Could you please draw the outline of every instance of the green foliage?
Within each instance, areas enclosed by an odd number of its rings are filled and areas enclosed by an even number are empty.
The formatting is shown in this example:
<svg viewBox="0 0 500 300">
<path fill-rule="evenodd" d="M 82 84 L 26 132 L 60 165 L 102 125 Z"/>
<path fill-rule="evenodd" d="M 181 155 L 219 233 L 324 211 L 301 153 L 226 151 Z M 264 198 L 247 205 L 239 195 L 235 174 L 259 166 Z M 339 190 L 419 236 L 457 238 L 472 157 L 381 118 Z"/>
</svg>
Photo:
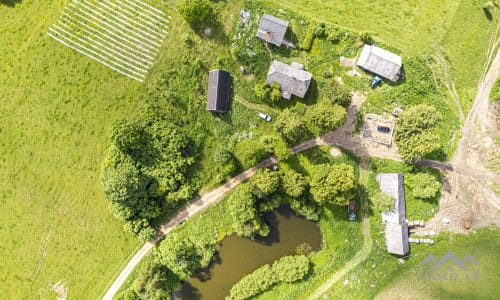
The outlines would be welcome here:
<svg viewBox="0 0 500 300">
<path fill-rule="evenodd" d="M 172 271 L 180 280 L 184 280 L 190 277 L 193 272 L 201 266 L 201 257 L 195 245 L 188 237 L 184 237 L 178 234 L 169 234 L 164 241 L 162 241 L 158 247 L 157 252 L 158 258 L 160 263 Z"/>
<path fill-rule="evenodd" d="M 359 39 L 364 43 L 370 45 L 374 44 L 375 41 L 374 40 L 370 33 L 366 32 L 361 32 L 359 35 Z"/>
<path fill-rule="evenodd" d="M 271 87 L 266 83 L 268 82 L 257 82 L 254 87 L 254 91 L 255 95 L 260 101 L 265 102 L 269 97 L 271 91 Z"/>
<path fill-rule="evenodd" d="M 228 150 L 224 148 L 218 148 L 214 153 L 213 158 L 214 162 L 218 163 L 223 164 L 223 165 L 231 162 L 233 158 L 232 153 Z"/>
<path fill-rule="evenodd" d="M 269 196 L 278 190 L 280 184 L 280 180 L 279 173 L 266 168 L 265 169 L 261 169 L 256 172 L 250 180 L 250 184 L 252 192 L 256 197 L 261 199 Z"/>
<path fill-rule="evenodd" d="M 379 191 L 375 193 L 375 195 L 371 198 L 372 204 L 373 202 L 374 207 L 381 211 L 386 211 L 390 210 L 394 208 L 394 198 L 391 196 L 383 192 Z"/>
<path fill-rule="evenodd" d="M 314 41 L 317 22 L 313 21 L 311 21 L 308 25 L 307 32 L 303 40 L 300 44 L 299 46 L 302 50 L 307 51 L 309 51 L 311 48 Z"/>
<path fill-rule="evenodd" d="M 307 128 L 306 123 L 302 115 L 289 108 L 283 110 L 277 118 L 274 126 L 276 131 L 281 134 L 286 141 L 290 144 L 295 144 L 304 139 L 308 136 L 308 132 Z"/>
<path fill-rule="evenodd" d="M 324 92 L 324 98 L 336 104 L 346 107 L 350 105 L 352 98 L 352 93 L 350 89 L 344 85 L 340 83 L 335 79 L 331 79 L 329 86 L 325 87 Z"/>
<path fill-rule="evenodd" d="M 175 2 L 177 9 L 182 17 L 189 23 L 199 22 L 203 20 L 207 14 L 211 3 L 207 0 L 180 0 Z"/>
<path fill-rule="evenodd" d="M 225 298 L 228 300 L 243 300 L 248 299 L 270 288 L 275 282 L 275 278 L 271 266 L 266 264 L 256 270 L 252 273 L 244 277 L 237 283 L 231 288 L 230 293 L 228 297 Z"/>
<path fill-rule="evenodd" d="M 244 168 L 247 168 L 255 165 L 263 159 L 267 157 L 269 154 L 264 147 L 264 146 L 258 139 L 248 138 L 241 141 L 236 144 L 234 152 L 236 157 L 240 162 Z"/>
<path fill-rule="evenodd" d="M 311 186 L 310 191 L 315 201 L 321 204 L 328 203 L 333 203 L 339 205 L 347 205 L 350 199 L 353 195 L 353 191 L 355 184 L 354 170 L 352 166 L 344 163 L 331 165 L 325 164 L 316 165 L 312 173 L 310 185 Z"/>
<path fill-rule="evenodd" d="M 171 300 L 171 294 L 173 290 L 180 288 L 180 280 L 173 273 L 173 272 L 164 266 L 152 260 L 146 260 L 145 264 L 141 265 L 136 278 L 133 284 L 133 292 L 141 299 Z"/>
<path fill-rule="evenodd" d="M 261 222 L 256 209 L 256 204 L 252 194 L 245 189 L 239 188 L 232 193 L 226 200 L 229 206 L 229 210 L 232 217 L 232 226 L 234 231 L 240 236 L 249 237 L 253 237 L 255 233 L 261 226 Z"/>
<path fill-rule="evenodd" d="M 436 132 L 435 129 L 440 120 L 440 116 L 436 109 L 432 106 L 420 104 L 411 107 L 403 112 L 397 122 L 395 137 L 395 140 L 401 155 L 406 159 L 411 161 L 419 158 L 424 157 L 441 148 L 439 136 Z"/>
<path fill-rule="evenodd" d="M 277 82 L 273 82 L 271 86 L 271 90 L 269 96 L 269 101 L 271 105 L 275 105 L 279 103 L 281 100 L 281 91 L 280 86 Z"/>
<path fill-rule="evenodd" d="M 436 179 L 436 177 L 431 174 L 423 172 L 418 173 L 409 175 L 405 178 L 408 182 L 412 189 L 413 196 L 416 198 L 426 199 L 433 198 L 437 195 L 441 187 L 441 183 Z"/>
<path fill-rule="evenodd" d="M 296 198 L 302 196 L 308 187 L 308 184 L 305 177 L 301 174 L 297 172 L 293 171 L 285 172 L 281 178 L 283 191 L 290 196 Z"/>
<path fill-rule="evenodd" d="M 259 268 L 252 273 L 244 277 L 232 287 L 229 296 L 225 298 L 228 300 L 242 300 L 251 298 L 267 290 L 277 283 L 289 283 L 297 281 L 303 278 L 309 272 L 309 261 L 307 257 L 303 255 L 296 256 L 287 256 L 283 257 L 277 261 L 271 266 L 267 264 Z"/>
<path fill-rule="evenodd" d="M 298 255 L 296 256 L 286 256 L 281 258 L 277 261 L 273 263 L 272 268 L 278 282 L 284 282 L 289 283 L 297 281 L 305 277 L 309 270 L 309 262 L 308 258 L 304 255 Z"/>
<path fill-rule="evenodd" d="M 180 130 L 164 121 L 151 119 L 143 119 L 129 122 L 121 121 L 114 127 L 111 139 L 111 146 L 103 164 L 102 180 L 106 197 L 115 216 L 121 220 L 127 222 L 125 226 L 126 230 L 139 236 L 143 241 L 154 237 L 154 231 L 150 225 L 151 220 L 159 216 L 162 208 L 162 200 L 172 203 L 187 199 L 191 196 L 190 188 L 184 175 L 193 159 L 186 155 L 186 150 L 189 143 L 188 139 Z"/>
<path fill-rule="evenodd" d="M 337 104 L 332 104 L 325 102 L 321 102 L 307 109 L 306 116 L 305 116 L 308 123 L 308 129 L 316 135 L 320 135 L 329 131 L 335 130 L 342 125 L 345 121 L 347 116 L 346 109 L 341 106 Z"/>
</svg>

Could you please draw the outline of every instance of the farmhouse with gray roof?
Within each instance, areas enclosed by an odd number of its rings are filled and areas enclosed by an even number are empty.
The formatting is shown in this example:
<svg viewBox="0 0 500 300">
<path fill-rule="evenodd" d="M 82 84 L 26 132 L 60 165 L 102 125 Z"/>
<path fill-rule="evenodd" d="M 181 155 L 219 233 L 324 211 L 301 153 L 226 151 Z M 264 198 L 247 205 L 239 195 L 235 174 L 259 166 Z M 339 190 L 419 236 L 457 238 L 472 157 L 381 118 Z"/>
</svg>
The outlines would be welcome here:
<svg viewBox="0 0 500 300">
<path fill-rule="evenodd" d="M 357 62 L 358 66 L 368 71 L 376 74 L 393 82 L 398 81 L 401 73 L 402 61 L 400 56 L 390 52 L 386 50 L 373 45 L 365 45 Z"/>
<path fill-rule="evenodd" d="M 394 198 L 394 208 L 389 211 L 382 212 L 382 219 L 385 229 L 385 240 L 387 251 L 390 253 L 400 255 L 404 255 L 409 252 L 408 229 L 408 225 L 406 221 L 406 214 L 404 188 L 404 178 L 402 174 L 396 173 L 380 173 L 375 177 L 378 183 L 381 191 L 389 195 Z"/>
<path fill-rule="evenodd" d="M 230 74 L 223 70 L 217 69 L 209 72 L 208 89 L 208 96 L 206 108 L 207 111 L 223 113 L 227 112 L 229 109 L 230 85 L 231 81 Z"/>
<path fill-rule="evenodd" d="M 311 73 L 304 71 L 304 65 L 294 62 L 289 65 L 279 61 L 275 60 L 271 64 L 268 72 L 266 81 L 270 85 L 276 82 L 280 85 L 283 98 L 289 100 L 292 95 L 302 98 L 304 97 L 309 87 L 312 77 Z"/>
<path fill-rule="evenodd" d="M 261 19 L 258 30 L 256 36 L 261 39 L 269 43 L 279 46 L 283 43 L 285 34 L 287 30 L 288 26 L 288 22 L 270 15 L 264 14 Z"/>
</svg>

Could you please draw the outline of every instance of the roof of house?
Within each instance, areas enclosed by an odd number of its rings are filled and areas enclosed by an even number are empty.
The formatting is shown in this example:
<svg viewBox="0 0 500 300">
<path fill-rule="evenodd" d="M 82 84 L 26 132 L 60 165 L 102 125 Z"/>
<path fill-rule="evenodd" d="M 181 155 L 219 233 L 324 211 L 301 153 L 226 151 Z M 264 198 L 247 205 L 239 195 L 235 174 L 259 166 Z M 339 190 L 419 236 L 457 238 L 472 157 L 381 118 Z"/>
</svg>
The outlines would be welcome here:
<svg viewBox="0 0 500 300">
<path fill-rule="evenodd" d="M 373 45 L 365 45 L 357 62 L 358 66 L 366 70 L 376 74 L 389 80 L 395 82 L 399 79 L 400 74 L 402 65 L 401 57 L 384 49 L 378 47 Z"/>
<path fill-rule="evenodd" d="M 229 105 L 230 87 L 231 81 L 230 74 L 223 70 L 217 69 L 209 72 L 208 89 L 208 98 L 206 107 L 207 111 L 220 112 L 227 112 L 229 109 Z"/>
<path fill-rule="evenodd" d="M 389 211 L 385 211 L 381 213 L 383 222 L 385 226 L 385 239 L 388 252 L 393 254 L 404 255 L 409 252 L 408 230 L 408 226 L 406 222 L 405 193 L 404 195 L 404 179 L 403 174 L 397 173 L 380 173 L 376 175 L 376 179 L 379 185 L 381 191 L 393 197 L 394 199 L 394 208 Z"/>
<path fill-rule="evenodd" d="M 403 255 L 407 254 L 409 251 L 408 228 L 407 223 L 400 224 L 390 223 L 385 223 L 385 240 L 387 251 L 392 254 Z"/>
<path fill-rule="evenodd" d="M 266 80 L 269 85 L 275 82 L 279 84 L 281 89 L 283 98 L 288 99 L 293 95 L 303 98 L 305 95 L 309 87 L 312 78 L 312 74 L 308 72 L 303 70 L 304 66 L 301 64 L 293 62 L 289 65 L 279 61 L 275 60 L 271 63 Z"/>
<path fill-rule="evenodd" d="M 264 14 L 261 19 L 258 30 L 256 36 L 261 39 L 274 45 L 279 46 L 282 44 L 288 26 L 288 22 L 270 15 Z"/>
</svg>

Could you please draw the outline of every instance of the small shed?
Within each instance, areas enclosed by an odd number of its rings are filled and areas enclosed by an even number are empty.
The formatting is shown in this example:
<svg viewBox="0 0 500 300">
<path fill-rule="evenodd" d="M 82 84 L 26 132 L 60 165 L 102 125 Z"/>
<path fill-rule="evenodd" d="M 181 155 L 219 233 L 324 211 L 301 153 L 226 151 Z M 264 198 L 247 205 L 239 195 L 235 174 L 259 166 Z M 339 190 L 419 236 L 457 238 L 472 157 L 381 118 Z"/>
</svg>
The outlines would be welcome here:
<svg viewBox="0 0 500 300">
<path fill-rule="evenodd" d="M 260 39 L 272 44 L 279 46 L 283 43 L 284 39 L 288 26 L 288 22 L 273 16 L 265 14 L 261 18 L 258 30 L 256 36 Z"/>
<path fill-rule="evenodd" d="M 268 72 L 266 82 L 271 85 L 276 81 L 280 86 L 283 99 L 290 99 L 292 95 L 302 98 L 304 97 L 310 85 L 312 74 L 304 70 L 304 66 L 299 63 L 293 62 L 289 65 L 279 61 L 275 60 L 271 63 L 271 65 Z"/>
<path fill-rule="evenodd" d="M 365 45 L 357 62 L 357 65 L 363 69 L 378 75 L 391 81 L 396 82 L 400 77 L 401 73 L 402 61 L 400 56 L 390 52 L 386 50 L 373 45 Z"/>
<path fill-rule="evenodd" d="M 385 211 L 381 213 L 384 226 L 386 248 L 389 253 L 400 255 L 404 255 L 409 252 L 408 225 L 406 219 L 405 197 L 404 190 L 404 179 L 403 174 L 397 173 L 381 173 L 375 176 L 381 191 L 393 197 L 394 199 L 394 208 L 389 211 Z"/>
<path fill-rule="evenodd" d="M 227 112 L 229 109 L 229 103 L 230 91 L 231 79 L 230 74 L 226 71 L 217 69 L 209 72 L 208 89 L 208 98 L 206 108 L 207 111 L 223 113 Z"/>
</svg>

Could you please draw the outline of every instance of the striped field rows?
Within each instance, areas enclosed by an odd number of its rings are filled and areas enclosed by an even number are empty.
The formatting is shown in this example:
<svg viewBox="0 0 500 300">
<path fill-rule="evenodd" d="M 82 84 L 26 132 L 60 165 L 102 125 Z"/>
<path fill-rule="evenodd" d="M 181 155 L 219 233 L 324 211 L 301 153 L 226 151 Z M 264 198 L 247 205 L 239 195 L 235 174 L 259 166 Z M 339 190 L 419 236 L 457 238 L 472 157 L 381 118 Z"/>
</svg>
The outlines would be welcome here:
<svg viewBox="0 0 500 300">
<path fill-rule="evenodd" d="M 48 29 L 48 35 L 62 44 L 132 79 L 142 82 L 150 69 L 154 64 L 159 52 L 160 48 L 168 33 L 169 21 L 170 17 L 164 12 L 140 0 L 73 0 L 64 10 L 59 20 Z"/>
</svg>

